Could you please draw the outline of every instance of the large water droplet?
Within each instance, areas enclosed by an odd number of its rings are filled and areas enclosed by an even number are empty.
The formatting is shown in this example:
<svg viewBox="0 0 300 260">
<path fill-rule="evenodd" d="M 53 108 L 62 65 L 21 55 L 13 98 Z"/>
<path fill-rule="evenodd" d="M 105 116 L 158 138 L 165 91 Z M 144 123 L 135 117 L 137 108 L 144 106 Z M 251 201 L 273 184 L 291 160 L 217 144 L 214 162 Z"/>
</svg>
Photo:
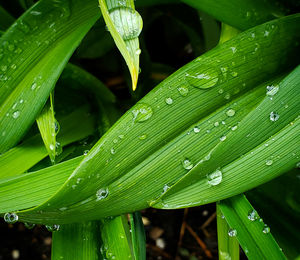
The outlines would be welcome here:
<svg viewBox="0 0 300 260">
<path fill-rule="evenodd" d="M 212 67 L 206 67 L 208 68 L 203 68 L 202 67 L 201 72 L 190 72 L 186 73 L 185 78 L 185 79 L 191 86 L 196 87 L 202 89 L 207 89 L 212 87 L 216 85 L 219 79 L 219 76 L 217 71 Z"/>
<path fill-rule="evenodd" d="M 142 30 L 143 24 L 142 18 L 141 17 L 139 13 L 131 8 L 125 7 L 118 7 L 120 8 L 115 8 L 110 10 L 110 16 L 115 26 L 121 37 L 125 40 L 133 39 L 138 37 Z"/>
<path fill-rule="evenodd" d="M 153 113 L 152 109 L 149 105 L 141 103 L 139 105 L 138 103 L 132 111 L 133 115 L 133 120 L 137 122 L 143 122 L 147 120 L 151 117 Z"/>
<path fill-rule="evenodd" d="M 200 128 L 196 126 L 193 128 L 193 130 L 195 133 L 199 133 L 200 132 Z"/>
<path fill-rule="evenodd" d="M 45 225 L 45 227 L 46 227 L 48 231 L 53 232 L 58 231 L 60 229 L 60 225 L 54 224 L 52 225 Z"/>
<path fill-rule="evenodd" d="M 254 221 L 258 219 L 259 217 L 256 211 L 255 210 L 251 210 L 248 215 L 248 219 L 251 221 Z"/>
<path fill-rule="evenodd" d="M 279 117 L 279 113 L 278 115 L 277 113 L 272 111 L 270 114 L 270 117 L 269 117 L 272 122 L 273 120 L 273 122 L 278 120 L 280 116 Z"/>
<path fill-rule="evenodd" d="M 4 216 L 4 221 L 11 224 L 16 223 L 18 220 L 18 215 L 15 213 L 5 213 Z"/>
<path fill-rule="evenodd" d="M 108 196 L 109 192 L 108 188 L 102 188 L 98 190 L 97 189 L 96 195 L 97 199 L 95 200 L 98 201 L 104 199 Z"/>
<path fill-rule="evenodd" d="M 229 229 L 228 231 L 228 235 L 231 237 L 235 237 L 237 235 L 237 231 L 234 229 Z"/>
<path fill-rule="evenodd" d="M 220 184 L 222 180 L 222 172 L 219 170 L 217 170 L 207 175 L 208 184 L 214 186 Z"/>
<path fill-rule="evenodd" d="M 265 163 L 267 166 L 271 166 L 273 164 L 273 160 L 269 159 L 265 161 L 267 162 Z"/>
<path fill-rule="evenodd" d="M 178 87 L 177 89 L 181 96 L 187 96 L 189 92 L 189 91 L 188 87 L 187 87 L 183 85 L 183 86 Z"/>
<path fill-rule="evenodd" d="M 184 159 L 182 162 L 182 164 L 184 168 L 185 169 L 189 170 L 193 168 L 193 165 L 189 159 Z"/>
</svg>

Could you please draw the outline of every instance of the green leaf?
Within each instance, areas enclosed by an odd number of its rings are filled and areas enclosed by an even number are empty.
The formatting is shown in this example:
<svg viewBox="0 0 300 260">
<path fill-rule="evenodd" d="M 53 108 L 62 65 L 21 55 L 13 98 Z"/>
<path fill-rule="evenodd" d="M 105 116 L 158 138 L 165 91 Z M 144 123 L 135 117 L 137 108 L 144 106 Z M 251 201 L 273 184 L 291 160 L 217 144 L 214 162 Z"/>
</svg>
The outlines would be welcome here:
<svg viewBox="0 0 300 260">
<path fill-rule="evenodd" d="M 137 260 L 146 260 L 146 237 L 145 233 L 144 226 L 140 212 L 135 212 L 131 214 L 128 215 L 130 216 L 131 234 L 132 243 L 134 258 Z"/>
<path fill-rule="evenodd" d="M 134 258 L 131 246 L 131 240 L 128 223 L 126 215 L 122 215 L 114 218 L 110 218 L 102 220 L 101 231 L 101 236 L 103 245 L 102 246 L 102 254 L 105 259 L 134 259 Z"/>
<path fill-rule="evenodd" d="M 219 204 L 220 209 L 231 228 L 228 234 L 232 236 L 236 236 L 248 259 L 286 259 L 283 253 L 270 232 L 270 228 L 266 225 L 255 210 L 248 201 L 244 195 L 240 195 L 221 201 Z"/>
<path fill-rule="evenodd" d="M 227 259 L 235 260 L 239 260 L 239 253 L 240 255 L 239 248 L 239 244 L 235 236 L 229 236 L 228 233 L 230 231 L 232 232 L 225 219 L 225 217 L 221 212 L 219 204 L 217 204 L 217 223 L 218 243 L 218 251 L 219 259 L 222 260 L 229 260 Z"/>
<path fill-rule="evenodd" d="M 223 199 L 245 191 L 278 176 L 296 164 L 299 148 L 294 140 L 298 138 L 300 124 L 298 119 L 299 107 L 299 78 L 298 68 L 281 81 L 282 77 L 277 77 L 279 73 L 293 66 L 295 62 L 292 58 L 298 50 L 294 43 L 299 39 L 299 15 L 293 15 L 258 26 L 240 34 L 180 69 L 164 81 L 124 115 L 99 141 L 69 177 L 63 186 L 58 185 L 56 194 L 42 205 L 18 213 L 20 220 L 41 223 L 70 223 L 76 221 L 93 219 L 135 211 L 152 205 L 156 207 L 175 208 L 198 205 Z M 220 167 L 222 174 L 222 182 L 212 187 L 208 182 L 206 175 L 214 172 Z M 266 94 L 266 86 L 280 82 L 279 91 L 272 97 Z M 280 114 L 280 119 L 274 122 L 270 120 L 270 114 L 273 110 Z M 104 199 L 96 195 L 103 189 L 109 192 Z M 68 209 L 62 212 L 56 210 L 63 207 Z M 265 161 L 273 159 L 271 166 Z M 270 33 L 265 36 L 266 29 Z M 210 155 L 210 160 L 204 161 Z M 27 208 L 23 206 L 19 210 Z"/>
<path fill-rule="evenodd" d="M 98 260 L 100 255 L 100 246 L 101 246 L 99 234 L 99 226 L 98 222 L 93 221 L 93 222 L 71 224 L 65 225 L 60 225 L 59 231 L 53 232 L 52 239 L 53 237 L 52 248 L 52 253 L 51 260 L 67 259 L 80 260 L 85 259 L 94 260 Z"/>
<path fill-rule="evenodd" d="M 106 24 L 118 48 L 125 60 L 130 72 L 132 81 L 132 89 L 135 90 L 137 85 L 139 69 L 139 56 L 141 51 L 139 47 L 139 42 L 138 37 L 142 29 L 143 24 L 142 19 L 138 12 L 135 9 L 133 0 L 127 0 L 122 2 L 111 0 L 99 0 L 99 6 Z"/>
<path fill-rule="evenodd" d="M 196 1 L 192 0 L 181 0 L 183 2 L 207 13 L 217 19 L 240 30 L 245 30 L 268 21 L 277 18 L 281 17 L 285 14 L 288 14 L 290 11 L 281 4 L 283 3 L 278 3 L 278 5 L 274 5 L 274 2 L 270 0 L 265 1 L 255 0 L 233 0 L 229 1 L 221 0 L 217 0 L 213 1 L 207 0 Z"/>
<path fill-rule="evenodd" d="M 62 150 L 61 151 L 62 148 L 60 143 L 56 141 L 56 136 L 59 130 L 59 124 L 56 120 L 54 114 L 54 95 L 53 91 L 50 95 L 49 101 L 46 104 L 37 119 L 37 123 L 41 136 L 52 163 L 55 163 L 55 157 L 60 154 Z"/>
<path fill-rule="evenodd" d="M 21 174 L 28 170 L 38 162 L 40 161 L 48 155 L 48 153 L 44 146 L 40 135 L 36 135 L 32 137 L 25 140 L 19 145 L 11 149 L 5 153 L 0 156 L 0 166 L 1 178 L 5 178 Z M 58 136 L 59 141 L 63 147 L 71 143 L 82 139 L 92 134 L 94 130 L 95 119 L 88 114 L 89 110 L 86 106 L 78 109 L 68 115 L 61 118 L 61 130 Z M 82 124 L 77 124 L 79 120 Z"/>
<path fill-rule="evenodd" d="M 21 16 L 0 39 L 0 50 L 1 56 L 0 65 L 3 72 L 0 77 L 0 131 L 1 135 L 0 144 L 0 152 L 3 153 L 19 142 L 40 112 L 51 92 L 60 74 L 71 55 L 80 42 L 80 41 L 95 22 L 99 15 L 95 9 L 95 2 L 91 0 L 83 2 L 78 0 L 70 1 L 53 2 L 44 0 L 39 2 Z"/>
</svg>

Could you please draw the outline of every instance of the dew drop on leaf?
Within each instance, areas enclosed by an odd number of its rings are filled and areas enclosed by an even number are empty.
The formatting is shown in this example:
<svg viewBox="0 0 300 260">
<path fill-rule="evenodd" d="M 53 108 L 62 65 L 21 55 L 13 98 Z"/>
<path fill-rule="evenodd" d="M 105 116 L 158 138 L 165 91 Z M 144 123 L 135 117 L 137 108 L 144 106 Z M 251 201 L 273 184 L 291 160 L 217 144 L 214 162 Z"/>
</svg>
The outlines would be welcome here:
<svg viewBox="0 0 300 260">
<path fill-rule="evenodd" d="M 180 94 L 180 95 L 184 97 L 188 95 L 189 91 L 188 87 L 187 87 L 183 85 L 183 86 L 178 87 L 177 89 Z"/>
<path fill-rule="evenodd" d="M 273 164 L 273 160 L 269 159 L 265 161 L 267 162 L 265 163 L 267 166 L 271 166 Z"/>
<path fill-rule="evenodd" d="M 54 224 L 52 225 L 45 225 L 46 229 L 51 232 L 54 232 L 59 230 L 60 229 L 60 225 Z"/>
<path fill-rule="evenodd" d="M 235 237 L 237 235 L 237 231 L 234 229 L 229 229 L 228 231 L 228 235 L 231 237 Z"/>
<path fill-rule="evenodd" d="M 97 189 L 96 195 L 97 199 L 95 200 L 98 201 L 104 199 L 108 196 L 109 192 L 108 188 L 102 188 L 98 190 Z"/>
<path fill-rule="evenodd" d="M 147 135 L 145 134 L 141 135 L 139 137 L 140 140 L 145 140 L 147 137 Z"/>
<path fill-rule="evenodd" d="M 235 114 L 235 110 L 234 109 L 230 109 L 226 111 L 226 115 L 230 117 L 233 117 Z"/>
<path fill-rule="evenodd" d="M 18 215 L 15 213 L 5 213 L 4 216 L 4 221 L 10 224 L 16 223 L 18 220 Z"/>
<path fill-rule="evenodd" d="M 20 111 L 15 111 L 14 113 L 13 111 L 12 117 L 15 119 L 19 117 L 20 115 Z"/>
<path fill-rule="evenodd" d="M 131 8 L 125 7 L 118 7 L 120 8 L 116 8 L 109 10 L 109 12 L 110 16 L 114 24 L 116 29 L 120 35 L 124 40 L 128 40 L 136 38 L 140 35 L 141 31 L 142 31 L 143 23 L 142 19 L 139 13 Z"/>
<path fill-rule="evenodd" d="M 264 224 L 263 233 L 266 234 L 270 233 L 270 226 L 269 228 L 266 224 L 265 226 Z"/>
<path fill-rule="evenodd" d="M 222 179 L 222 172 L 219 170 L 217 170 L 209 174 L 207 174 L 207 176 L 208 184 L 214 186 L 215 186 L 221 183 Z"/>
<path fill-rule="evenodd" d="M 221 143 L 222 142 L 226 140 L 227 138 L 225 135 L 221 137 L 220 138 Z"/>
<path fill-rule="evenodd" d="M 193 165 L 189 159 L 184 159 L 182 162 L 182 164 L 184 168 L 185 169 L 189 170 L 193 168 Z"/>
<path fill-rule="evenodd" d="M 269 117 L 272 122 L 273 120 L 273 122 L 278 120 L 280 116 L 279 117 L 279 113 L 278 115 L 277 113 L 272 111 L 270 114 L 270 117 Z"/>
<path fill-rule="evenodd" d="M 274 96 L 279 90 L 279 86 L 270 85 L 272 86 L 267 86 L 266 89 L 266 95 L 270 96 Z"/>
<path fill-rule="evenodd" d="M 203 68 L 202 71 L 198 72 L 195 71 L 191 72 L 187 72 L 185 76 L 185 80 L 186 80 L 188 84 L 194 87 L 202 89 L 207 89 L 212 87 L 216 85 L 219 79 L 219 76 L 217 71 L 212 67 L 206 67 L 208 68 Z"/>
<path fill-rule="evenodd" d="M 195 133 L 199 133 L 200 132 L 200 128 L 196 126 L 193 128 L 193 130 Z"/>
<path fill-rule="evenodd" d="M 170 105 L 173 104 L 173 99 L 169 97 L 165 99 L 166 104 Z"/>
<path fill-rule="evenodd" d="M 254 221 L 258 219 L 259 217 L 256 211 L 255 210 L 251 210 L 248 215 L 248 219 L 251 221 Z"/>
<path fill-rule="evenodd" d="M 137 122 L 143 122 L 147 120 L 152 116 L 153 112 L 152 108 L 149 105 L 141 103 L 139 105 L 138 103 L 132 111 L 133 116 L 133 120 Z"/>
</svg>

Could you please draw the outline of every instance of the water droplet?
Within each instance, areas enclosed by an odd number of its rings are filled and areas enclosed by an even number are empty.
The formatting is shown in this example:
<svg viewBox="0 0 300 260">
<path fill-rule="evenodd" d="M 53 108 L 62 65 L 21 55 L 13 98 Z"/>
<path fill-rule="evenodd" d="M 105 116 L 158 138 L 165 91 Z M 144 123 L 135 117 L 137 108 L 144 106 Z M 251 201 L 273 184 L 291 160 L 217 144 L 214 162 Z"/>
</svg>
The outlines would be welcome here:
<svg viewBox="0 0 300 260">
<path fill-rule="evenodd" d="M 46 229 L 51 232 L 54 232 L 59 230 L 60 229 L 60 225 L 54 224 L 52 225 L 45 225 Z"/>
<path fill-rule="evenodd" d="M 222 179 L 222 172 L 219 170 L 217 170 L 207 175 L 208 184 L 214 186 L 215 186 L 221 183 Z"/>
<path fill-rule="evenodd" d="M 229 93 L 226 93 L 224 97 L 226 100 L 229 100 L 231 96 L 230 95 Z"/>
<path fill-rule="evenodd" d="M 232 129 L 230 130 L 235 131 L 238 127 L 237 126 L 234 126 L 230 128 Z"/>
<path fill-rule="evenodd" d="M 96 195 L 97 199 L 95 200 L 98 201 L 104 199 L 108 196 L 109 192 L 108 188 L 102 188 L 98 190 L 97 189 Z"/>
<path fill-rule="evenodd" d="M 197 126 L 193 128 L 193 130 L 195 133 L 199 133 L 200 131 L 199 126 L 198 128 Z"/>
<path fill-rule="evenodd" d="M 273 120 L 273 122 L 278 120 L 280 116 L 279 117 L 279 113 L 278 115 L 277 113 L 272 111 L 270 114 L 270 117 L 269 117 L 272 122 Z"/>
<path fill-rule="evenodd" d="M 194 165 L 193 165 L 189 159 L 186 159 L 182 161 L 182 166 L 183 164 L 184 169 L 188 170 L 192 169 Z"/>
<path fill-rule="evenodd" d="M 133 120 L 139 122 L 143 122 L 147 120 L 151 117 L 153 113 L 152 109 L 149 105 L 141 103 L 136 105 L 132 111 L 133 116 Z"/>
<path fill-rule="evenodd" d="M 27 229 L 32 229 L 36 226 L 34 225 L 36 224 L 32 223 L 25 222 L 24 225 Z"/>
<path fill-rule="evenodd" d="M 235 71 L 231 71 L 233 72 L 230 72 L 230 75 L 233 77 L 237 77 L 238 75 L 239 74 Z"/>
<path fill-rule="evenodd" d="M 121 37 L 125 40 L 133 39 L 138 37 L 142 30 L 143 24 L 142 18 L 141 17 L 139 13 L 131 8 L 125 7 L 118 7 L 120 8 L 115 8 L 110 10 L 110 16 L 114 24 L 116 29 L 119 33 Z"/>
<path fill-rule="evenodd" d="M 34 82 L 31 86 L 31 90 L 35 90 L 37 86 L 37 83 Z"/>
<path fill-rule="evenodd" d="M 274 96 L 279 90 L 279 86 L 270 85 L 272 86 L 267 86 L 266 88 L 267 92 L 266 90 L 266 95 L 270 96 Z"/>
<path fill-rule="evenodd" d="M 173 104 L 173 99 L 169 97 L 165 99 L 166 104 L 170 105 Z"/>
<path fill-rule="evenodd" d="M 13 224 L 17 222 L 18 220 L 18 215 L 15 213 L 5 213 L 4 216 L 4 221 L 10 224 Z"/>
<path fill-rule="evenodd" d="M 170 187 L 166 184 L 165 184 L 163 188 L 163 193 L 165 193 Z"/>
<path fill-rule="evenodd" d="M 256 211 L 255 210 L 251 210 L 248 215 L 248 219 L 252 221 L 256 221 L 255 220 L 259 219 L 259 217 Z"/>
<path fill-rule="evenodd" d="M 219 122 L 217 120 L 214 124 L 215 127 L 219 126 Z"/>
<path fill-rule="evenodd" d="M 141 135 L 139 137 L 140 140 L 145 140 L 147 137 L 147 135 L 145 134 Z"/>
<path fill-rule="evenodd" d="M 86 156 L 88 154 L 89 150 L 84 150 L 84 151 L 83 155 Z"/>
<path fill-rule="evenodd" d="M 121 134 L 122 135 L 117 136 L 121 139 L 124 139 L 125 136 Z"/>
<path fill-rule="evenodd" d="M 227 137 L 226 136 L 222 136 L 221 138 L 220 136 L 220 141 L 222 142 L 226 140 Z"/>
<path fill-rule="evenodd" d="M 62 152 L 62 148 L 61 143 L 57 142 L 55 144 L 55 155 L 57 156 L 61 154 Z"/>
<path fill-rule="evenodd" d="M 270 233 L 270 227 L 269 227 L 265 224 L 263 229 L 263 233 L 266 234 Z"/>
<path fill-rule="evenodd" d="M 15 119 L 19 117 L 20 115 L 20 111 L 15 111 L 14 113 L 13 111 L 12 117 Z"/>
<path fill-rule="evenodd" d="M 185 96 L 184 97 L 188 95 L 189 91 L 188 87 L 187 87 L 183 85 L 183 86 L 178 87 L 177 89 L 181 96 Z"/>
<path fill-rule="evenodd" d="M 231 237 L 235 237 L 237 235 L 237 231 L 234 229 L 229 229 L 228 231 L 228 235 Z"/>
<path fill-rule="evenodd" d="M 226 115 L 230 117 L 234 116 L 235 114 L 235 110 L 231 109 L 230 109 L 226 111 Z"/>
<path fill-rule="evenodd" d="M 42 14 L 42 12 L 36 10 L 32 10 L 31 12 L 30 10 L 30 14 L 36 16 L 38 16 Z"/>
<path fill-rule="evenodd" d="M 111 154 L 115 154 L 115 149 L 113 148 L 111 148 L 110 151 Z"/>
<path fill-rule="evenodd" d="M 216 85 L 219 79 L 219 76 L 217 71 L 212 67 L 207 67 L 202 69 L 202 72 L 194 72 L 186 73 L 185 78 L 185 79 L 191 86 L 196 87 L 202 89 L 207 89 L 212 87 Z"/>
<path fill-rule="evenodd" d="M 267 162 L 265 163 L 267 166 L 271 166 L 273 164 L 273 160 L 269 159 L 265 161 Z"/>
<path fill-rule="evenodd" d="M 136 55 L 140 55 L 141 53 L 141 49 L 137 49 L 135 53 Z"/>
</svg>

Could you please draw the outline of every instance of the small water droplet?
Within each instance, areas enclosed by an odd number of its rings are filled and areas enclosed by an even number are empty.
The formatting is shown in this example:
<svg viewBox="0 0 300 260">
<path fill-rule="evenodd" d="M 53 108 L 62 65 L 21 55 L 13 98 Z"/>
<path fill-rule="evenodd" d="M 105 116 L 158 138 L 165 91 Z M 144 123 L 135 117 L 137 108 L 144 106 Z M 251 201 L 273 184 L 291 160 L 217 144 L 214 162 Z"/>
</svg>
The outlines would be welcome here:
<svg viewBox="0 0 300 260">
<path fill-rule="evenodd" d="M 228 231 L 228 235 L 231 237 L 235 237 L 237 235 L 237 231 L 234 229 L 229 229 Z"/>
<path fill-rule="evenodd" d="M 232 129 L 230 130 L 235 131 L 238 127 L 237 126 L 234 126 L 230 128 Z"/>
<path fill-rule="evenodd" d="M 145 134 L 141 135 L 139 137 L 140 140 L 145 140 L 147 137 L 147 135 Z"/>
<path fill-rule="evenodd" d="M 270 233 L 270 227 L 269 227 L 265 224 L 263 229 L 263 233 L 266 234 Z"/>
<path fill-rule="evenodd" d="M 273 122 L 278 120 L 280 116 L 279 117 L 279 113 L 278 115 L 277 113 L 272 111 L 270 114 L 270 117 L 269 117 L 272 122 L 273 120 Z"/>
<path fill-rule="evenodd" d="M 137 49 L 135 53 L 136 55 L 140 55 L 141 53 L 141 49 Z"/>
<path fill-rule="evenodd" d="M 229 93 L 226 93 L 224 97 L 226 100 L 229 100 L 231 96 L 230 95 Z"/>
<path fill-rule="evenodd" d="M 200 132 L 200 128 L 196 126 L 193 128 L 193 130 L 195 133 L 199 133 Z"/>
<path fill-rule="evenodd" d="M 207 175 L 208 184 L 214 186 L 215 186 L 221 183 L 222 179 L 222 172 L 219 170 L 217 170 Z"/>
<path fill-rule="evenodd" d="M 121 139 L 124 139 L 125 136 L 121 134 L 122 135 L 117 136 Z"/>
<path fill-rule="evenodd" d="M 12 117 L 15 119 L 19 117 L 20 115 L 20 111 L 15 111 L 14 113 L 13 111 Z"/>
<path fill-rule="evenodd" d="M 177 89 L 181 96 L 185 96 L 184 97 L 188 95 L 189 91 L 188 87 L 187 87 L 183 85 L 177 88 Z"/>
<path fill-rule="evenodd" d="M 212 87 L 216 85 L 219 79 L 219 76 L 217 71 L 212 67 L 207 67 L 202 69 L 202 72 L 194 72 L 186 73 L 185 78 L 185 79 L 187 82 L 189 84 L 194 87 L 202 89 L 207 89 Z"/>
<path fill-rule="evenodd" d="M 111 148 L 110 151 L 111 154 L 115 154 L 116 153 L 114 148 Z"/>
<path fill-rule="evenodd" d="M 95 200 L 98 201 L 104 199 L 108 196 L 109 192 L 108 188 L 102 188 L 98 190 L 97 189 L 96 195 L 97 199 Z"/>
<path fill-rule="evenodd" d="M 184 168 L 184 169 L 188 170 L 192 169 L 194 165 L 193 165 L 189 159 L 184 159 L 182 162 L 182 164 Z"/>
<path fill-rule="evenodd" d="M 267 159 L 265 163 L 267 166 L 271 166 L 273 164 L 273 160 L 269 159 L 268 160 Z"/>
<path fill-rule="evenodd" d="M 88 154 L 89 150 L 84 150 L 84 151 L 83 155 L 86 156 Z"/>
<path fill-rule="evenodd" d="M 232 52 L 232 53 L 236 53 L 237 49 L 237 48 L 233 46 L 234 47 L 230 47 L 230 48 Z"/>
<path fill-rule="evenodd" d="M 142 18 L 141 17 L 139 13 L 131 8 L 125 7 L 118 7 L 120 8 L 116 8 L 109 10 L 109 12 L 110 16 L 114 24 L 116 29 L 120 35 L 124 40 L 128 40 L 133 39 L 138 37 L 142 30 L 143 24 Z"/>
<path fill-rule="evenodd" d="M 166 184 L 165 184 L 163 188 L 163 193 L 165 193 L 170 187 Z"/>
<path fill-rule="evenodd" d="M 226 140 L 227 137 L 226 136 L 222 136 L 221 138 L 220 136 L 220 141 L 222 142 Z"/>
<path fill-rule="evenodd" d="M 255 210 L 251 210 L 248 215 L 248 219 L 251 221 L 255 221 L 255 220 L 259 219 L 259 217 L 256 211 Z"/>
<path fill-rule="evenodd" d="M 149 105 L 141 103 L 136 105 L 132 111 L 133 116 L 133 120 L 137 122 L 143 122 L 147 120 L 152 116 L 153 112 L 152 108 Z"/>
<path fill-rule="evenodd" d="M 217 120 L 214 124 L 215 127 L 219 126 L 219 122 Z"/>
<path fill-rule="evenodd" d="M 233 117 L 235 114 L 235 110 L 231 109 L 230 109 L 226 111 L 226 115 L 230 117 Z"/>
<path fill-rule="evenodd" d="M 5 213 L 4 216 L 4 221 L 10 224 L 13 224 L 17 222 L 18 220 L 18 215 L 15 213 Z"/>
<path fill-rule="evenodd" d="M 50 144 L 49 147 L 51 151 L 54 151 L 55 147 L 55 145 L 54 144 Z"/>
<path fill-rule="evenodd" d="M 45 225 L 46 229 L 51 232 L 54 232 L 59 230 L 60 229 L 60 225 L 54 224 L 52 225 Z"/>
<path fill-rule="evenodd" d="M 230 72 L 230 75 L 233 77 L 237 77 L 238 75 L 239 74 L 235 71 L 231 71 L 233 72 Z"/>
<path fill-rule="evenodd" d="M 36 224 L 32 223 L 25 222 L 24 225 L 27 229 L 32 229 L 36 226 L 34 225 Z"/>
<path fill-rule="evenodd" d="M 279 86 L 270 85 L 272 86 L 267 86 L 266 89 L 266 95 L 270 96 L 274 96 L 279 90 Z"/>
<path fill-rule="evenodd" d="M 169 97 L 165 99 L 166 104 L 170 105 L 173 104 L 173 99 Z"/>
<path fill-rule="evenodd" d="M 35 90 L 37 86 L 37 83 L 34 82 L 31 86 L 31 90 Z"/>
</svg>

